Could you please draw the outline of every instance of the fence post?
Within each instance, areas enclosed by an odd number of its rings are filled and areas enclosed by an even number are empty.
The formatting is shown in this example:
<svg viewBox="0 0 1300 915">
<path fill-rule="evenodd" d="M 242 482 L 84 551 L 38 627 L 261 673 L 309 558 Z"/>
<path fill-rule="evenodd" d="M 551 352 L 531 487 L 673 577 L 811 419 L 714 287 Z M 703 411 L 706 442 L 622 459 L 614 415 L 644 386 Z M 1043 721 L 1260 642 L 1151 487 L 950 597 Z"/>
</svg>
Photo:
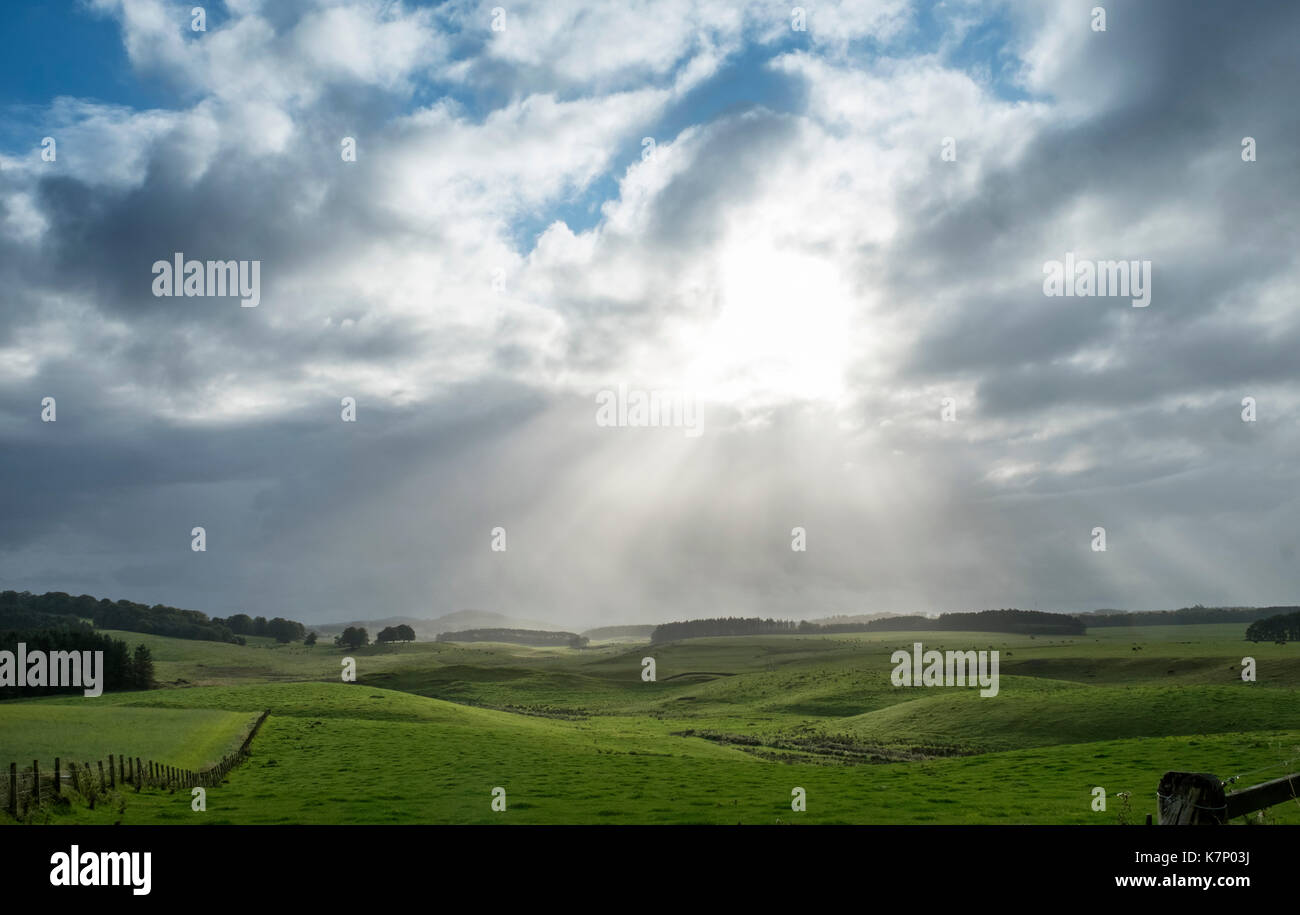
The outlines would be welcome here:
<svg viewBox="0 0 1300 915">
<path fill-rule="evenodd" d="M 17 768 L 16 763 L 11 762 L 9 770 L 9 776 L 8 809 L 13 816 L 17 817 Z"/>
<path fill-rule="evenodd" d="M 143 769 L 140 757 L 135 757 L 135 766 L 136 776 L 135 785 L 137 793 L 139 792 L 142 786 L 142 775 Z"/>
<path fill-rule="evenodd" d="M 33 760 L 33 788 L 36 805 L 39 806 L 41 802 L 39 778 L 39 765 L 38 760 Z"/>
<path fill-rule="evenodd" d="M 110 753 L 108 758 L 109 762 L 108 773 L 109 771 L 109 787 L 115 789 L 116 785 L 114 763 L 114 755 Z"/>
<path fill-rule="evenodd" d="M 61 761 L 59 757 L 55 757 L 54 764 L 54 775 L 53 788 L 54 796 L 58 797 L 60 793 L 61 765 Z"/>
<path fill-rule="evenodd" d="M 1200 825 L 1225 823 L 1226 799 L 1222 784 L 1216 776 L 1206 773 L 1170 772 L 1165 773 L 1160 782 L 1157 791 L 1160 825 Z"/>
<path fill-rule="evenodd" d="M 103 792 L 107 790 L 107 784 L 105 778 L 103 760 L 97 760 L 97 764 L 99 773 L 100 791 Z"/>
</svg>

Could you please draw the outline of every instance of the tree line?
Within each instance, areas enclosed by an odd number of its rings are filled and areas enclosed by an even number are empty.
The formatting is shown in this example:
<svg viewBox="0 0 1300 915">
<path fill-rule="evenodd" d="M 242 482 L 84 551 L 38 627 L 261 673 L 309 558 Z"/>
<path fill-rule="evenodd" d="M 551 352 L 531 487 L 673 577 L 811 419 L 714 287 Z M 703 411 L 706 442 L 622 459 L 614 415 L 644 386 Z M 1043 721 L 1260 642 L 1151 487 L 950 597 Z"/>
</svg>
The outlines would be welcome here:
<svg viewBox="0 0 1300 915">
<path fill-rule="evenodd" d="M 1039 635 L 1085 635 L 1087 627 L 1082 620 L 1072 615 L 1042 611 L 1008 608 L 992 610 L 942 613 L 935 619 L 919 616 L 899 616 L 872 620 L 860 625 L 864 630 L 897 631 L 905 630 L 942 631 L 976 631 Z M 835 627 L 827 627 L 826 631 L 854 631 Z"/>
<path fill-rule="evenodd" d="M 1013 609 L 945 613 L 933 618 L 916 615 L 891 617 L 840 624 L 821 624 L 805 621 L 753 618 L 713 618 L 666 623 L 657 626 L 651 636 L 652 644 L 688 638 L 780 634 L 828 634 L 873 631 L 978 631 L 1041 635 L 1082 635 L 1087 631 L 1084 623 L 1076 617 L 1063 614 Z"/>
<path fill-rule="evenodd" d="M 1280 614 L 1251 623 L 1246 632 L 1246 639 L 1253 642 L 1268 641 L 1280 642 L 1293 641 L 1300 641 L 1300 608 L 1295 608 L 1296 612 Z"/>
<path fill-rule="evenodd" d="M 89 595 L 72 596 L 64 592 L 31 593 L 7 590 L 0 593 L 0 628 L 38 629 L 62 626 L 80 621 L 90 621 L 96 628 L 131 631 L 175 638 L 245 644 L 245 635 L 270 636 L 282 643 L 304 639 L 305 629 L 302 623 L 278 617 L 268 621 L 265 617 L 253 617 L 240 613 L 226 619 L 217 617 L 209 618 L 205 613 L 157 604 L 151 606 L 124 600 L 97 599 Z"/>
<path fill-rule="evenodd" d="M 499 629 L 485 628 L 440 633 L 435 637 L 438 642 L 500 642 L 545 647 L 562 647 L 583 648 L 589 643 L 589 638 L 570 632 L 503 628 Z"/>
<path fill-rule="evenodd" d="M 268 620 L 264 616 L 251 617 L 247 614 L 241 613 L 225 618 L 214 618 L 212 623 L 226 627 L 237 636 L 245 636 L 272 637 L 281 643 L 303 640 L 306 635 L 306 629 L 303 623 L 279 617 Z"/>
<path fill-rule="evenodd" d="M 348 649 L 364 647 L 370 644 L 369 633 L 365 627 L 357 626 L 347 626 L 334 640 L 335 646 Z M 375 643 L 412 642 L 416 640 L 416 634 L 411 626 L 404 624 L 389 626 L 382 629 L 375 638 Z M 311 642 L 307 644 L 314 644 L 315 638 L 315 633 L 310 633 Z"/>
<path fill-rule="evenodd" d="M 126 642 L 95 631 L 81 621 L 70 621 L 58 627 L 28 630 L 7 628 L 0 632 L 0 649 L 16 653 L 18 644 L 24 643 L 29 657 L 35 651 L 50 652 L 103 651 L 103 665 L 100 672 L 104 692 L 151 689 L 155 686 L 154 665 L 150 649 L 141 643 L 132 653 Z M 0 686 L 0 699 L 6 699 L 63 693 L 83 694 L 82 686 L 14 686 Z"/>
<path fill-rule="evenodd" d="M 1300 611 L 1300 607 L 1290 606 L 1255 607 L 1207 607 L 1199 605 L 1173 610 L 1128 612 L 1111 610 L 1100 610 L 1080 615 L 1088 627 L 1203 624 L 1220 623 L 1248 623 L 1279 614 Z"/>
</svg>

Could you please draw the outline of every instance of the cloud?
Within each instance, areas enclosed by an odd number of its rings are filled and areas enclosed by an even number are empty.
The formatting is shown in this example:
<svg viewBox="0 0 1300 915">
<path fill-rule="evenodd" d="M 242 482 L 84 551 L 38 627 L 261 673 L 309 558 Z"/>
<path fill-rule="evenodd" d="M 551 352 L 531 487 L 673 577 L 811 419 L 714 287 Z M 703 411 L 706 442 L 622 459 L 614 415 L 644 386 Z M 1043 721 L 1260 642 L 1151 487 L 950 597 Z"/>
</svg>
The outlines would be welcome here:
<svg viewBox="0 0 1300 915">
<path fill-rule="evenodd" d="M 9 281 L 0 321 L 0 472 L 24 485 L 5 492 L 0 572 L 7 585 L 318 619 L 489 608 L 574 625 L 718 613 L 799 616 L 878 610 L 1278 603 L 1294 601 L 1297 381 L 1296 145 L 1289 133 L 1297 14 L 1288 4 L 1251 3 L 1228 15 L 1172 3 L 1108 4 L 1107 32 L 1092 32 L 1088 4 L 815 4 L 800 34 L 783 8 L 666 2 L 599 11 L 582 3 L 510 4 L 504 33 L 492 31 L 492 4 L 228 3 L 194 34 L 187 5 L 123 1 L 91 4 L 118 24 L 136 78 L 166 86 L 172 105 L 144 110 L 59 93 L 0 158 L 0 268 Z M 261 261 L 262 305 L 243 310 L 235 299 L 154 299 L 149 265 L 180 251 L 193 258 Z M 1152 261 L 1153 300 L 1142 310 L 1123 299 L 1044 297 L 1041 265 L 1065 255 Z M 705 433 L 597 426 L 594 394 L 622 385 L 698 396 Z M 189 552 L 189 529 L 208 527 L 208 553 Z M 1108 527 L 1108 553 L 1088 549 L 1093 525 Z M 58 422 L 38 421 L 43 396 L 58 398 Z M 808 528 L 808 553 L 790 551 L 791 527 Z M 357 398 L 358 422 L 340 422 L 342 397 Z M 491 553 L 488 533 L 506 527 L 509 550 Z M 1259 422 L 1240 421 L 1244 396 L 1258 399 Z M 1243 136 L 1258 140 L 1258 162 L 1240 158 Z M 44 135 L 57 137 L 57 161 L 40 159 Z M 941 421 L 942 399 L 951 397 L 958 421 Z M 356 140 L 356 162 L 340 156 L 344 137 Z"/>
</svg>

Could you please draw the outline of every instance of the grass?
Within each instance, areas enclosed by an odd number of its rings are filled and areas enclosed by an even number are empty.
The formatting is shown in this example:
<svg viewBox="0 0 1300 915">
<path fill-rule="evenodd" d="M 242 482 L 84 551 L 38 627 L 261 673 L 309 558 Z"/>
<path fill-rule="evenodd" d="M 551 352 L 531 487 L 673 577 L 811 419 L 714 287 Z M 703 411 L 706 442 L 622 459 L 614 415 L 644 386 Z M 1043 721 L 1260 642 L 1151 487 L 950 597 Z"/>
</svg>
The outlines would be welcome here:
<svg viewBox="0 0 1300 915">
<path fill-rule="evenodd" d="M 148 708 L 88 704 L 64 705 L 31 701 L 0 703 L 0 763 L 16 762 L 23 767 L 38 759 L 43 770 L 50 773 L 55 757 L 78 764 L 106 760 L 109 754 L 136 756 L 195 771 L 215 762 L 241 745 L 255 720 L 256 713 L 198 708 Z"/>
<path fill-rule="evenodd" d="M 55 697 L 0 703 L 0 745 L 22 760 L 60 745 L 72 759 L 95 759 L 96 733 L 137 736 L 128 716 L 161 734 L 175 724 L 172 746 L 206 754 L 201 737 L 270 709 L 248 760 L 208 793 L 208 811 L 193 813 L 187 795 L 146 790 L 119 805 L 71 806 L 55 813 L 53 821 L 154 823 L 1114 823 L 1154 812 L 1154 787 L 1165 770 L 1207 771 L 1226 776 L 1266 769 L 1238 787 L 1281 774 L 1300 751 L 1300 646 L 1249 645 L 1236 625 L 1097 630 L 1085 637 L 1044 639 L 984 633 L 891 633 L 698 639 L 664 645 L 613 642 L 584 650 L 428 643 L 344 652 L 331 646 L 221 645 L 121 634 L 151 644 L 160 674 L 177 688 L 85 698 Z M 917 640 L 927 648 L 999 649 L 1002 684 L 998 697 L 980 698 L 975 690 L 893 688 L 890 653 Z M 343 656 L 355 657 L 361 683 L 342 684 L 337 673 Z M 1300 806 L 1292 802 L 1268 812 L 1275 822 L 1300 823 Z M 1258 683 L 1242 683 L 1240 662 L 1246 654 L 1258 660 Z M 789 799 L 795 786 L 807 790 L 807 812 L 792 813 Z M 657 659 L 657 682 L 639 679 L 644 656 Z M 491 811 L 491 790 L 507 789 L 507 811 Z M 1092 811 L 1094 786 L 1108 793 L 1107 811 Z"/>
</svg>

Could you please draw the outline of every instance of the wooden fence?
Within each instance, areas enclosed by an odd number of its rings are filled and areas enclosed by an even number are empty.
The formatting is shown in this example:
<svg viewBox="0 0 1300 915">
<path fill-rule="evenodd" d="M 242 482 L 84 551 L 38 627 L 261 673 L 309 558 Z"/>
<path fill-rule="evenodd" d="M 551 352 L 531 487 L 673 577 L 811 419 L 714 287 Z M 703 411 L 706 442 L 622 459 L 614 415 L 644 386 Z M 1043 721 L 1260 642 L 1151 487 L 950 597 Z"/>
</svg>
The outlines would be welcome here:
<svg viewBox="0 0 1300 915">
<path fill-rule="evenodd" d="M 1160 825 L 1191 825 L 1224 824 L 1237 817 L 1280 803 L 1300 798 L 1300 773 L 1288 775 L 1230 793 L 1225 792 L 1226 782 L 1209 773 L 1166 772 L 1157 789 Z"/>
<path fill-rule="evenodd" d="M 34 809 L 58 799 L 69 789 L 84 798 L 93 807 L 99 797 L 133 788 L 138 793 L 142 788 L 185 789 L 220 785 L 228 772 L 247 757 L 251 742 L 270 712 L 263 711 L 240 747 L 210 767 L 195 771 L 127 755 L 109 754 L 107 761 L 100 760 L 93 764 L 55 759 L 52 771 L 43 771 L 38 760 L 23 766 L 10 762 L 7 773 L 0 773 L 0 795 L 10 816 L 21 819 Z"/>
</svg>

